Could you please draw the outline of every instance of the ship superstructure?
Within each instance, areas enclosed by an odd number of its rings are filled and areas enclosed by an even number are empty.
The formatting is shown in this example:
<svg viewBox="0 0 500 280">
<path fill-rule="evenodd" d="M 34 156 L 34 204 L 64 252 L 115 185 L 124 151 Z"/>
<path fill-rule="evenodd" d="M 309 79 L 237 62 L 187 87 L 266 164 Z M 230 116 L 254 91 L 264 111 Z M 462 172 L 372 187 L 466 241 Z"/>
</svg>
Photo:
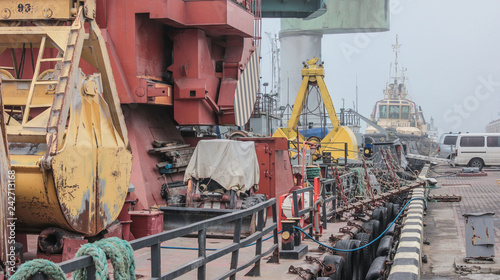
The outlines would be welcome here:
<svg viewBox="0 0 500 280">
<path fill-rule="evenodd" d="M 376 102 L 373 111 L 371 115 L 371 119 L 380 126 L 386 129 L 393 130 L 398 134 L 402 134 L 419 136 L 423 136 L 427 134 L 427 125 L 422 113 L 421 107 L 412 101 L 407 89 L 406 84 L 405 67 L 401 71 L 401 77 L 398 73 L 398 54 L 401 46 L 398 42 L 398 39 L 396 35 L 396 42 L 393 46 L 395 54 L 395 71 L 392 83 L 386 85 L 384 92 L 384 99 L 380 100 Z M 366 134 L 379 133 L 377 129 L 369 125 L 366 130 Z"/>
</svg>

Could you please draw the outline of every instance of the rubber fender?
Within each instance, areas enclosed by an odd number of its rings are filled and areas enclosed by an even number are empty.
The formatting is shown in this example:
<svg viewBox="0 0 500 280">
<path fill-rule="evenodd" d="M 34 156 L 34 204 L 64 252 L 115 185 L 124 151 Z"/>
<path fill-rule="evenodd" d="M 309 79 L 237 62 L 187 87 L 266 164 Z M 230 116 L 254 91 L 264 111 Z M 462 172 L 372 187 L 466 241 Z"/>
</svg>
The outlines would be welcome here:
<svg viewBox="0 0 500 280">
<path fill-rule="evenodd" d="M 384 236 L 381 240 L 378 247 L 376 254 L 377 257 L 383 256 L 387 256 L 392 246 L 393 237 L 389 235 L 388 236 Z"/>
<path fill-rule="evenodd" d="M 380 207 L 376 209 L 375 209 L 372 214 L 372 220 L 379 220 L 384 231 L 387 225 L 387 208 L 385 207 Z"/>
<path fill-rule="evenodd" d="M 375 239 L 378 235 L 380 230 L 380 222 L 377 220 L 370 220 L 370 221 L 363 223 L 362 227 L 365 232 L 371 235 L 371 240 Z M 379 240 L 377 240 L 370 246 L 369 247 L 372 251 L 372 255 L 375 256 L 376 254 L 376 250 L 378 246 Z"/>
<path fill-rule="evenodd" d="M 368 280 L 376 280 L 383 276 L 385 267 L 385 261 L 386 257 L 384 256 L 380 256 L 382 257 L 377 257 L 372 263 L 369 269 L 365 279 Z"/>
<path fill-rule="evenodd" d="M 396 224 L 394 224 L 396 223 L 392 224 L 391 228 L 390 226 L 389 228 L 385 234 L 385 236 L 393 236 L 394 234 Z"/>
<path fill-rule="evenodd" d="M 377 208 L 373 210 L 372 214 L 371 219 L 375 220 L 379 220 L 380 219 L 381 211 L 382 210 L 378 210 L 381 208 Z"/>
<path fill-rule="evenodd" d="M 331 273 L 328 274 L 327 279 L 337 280 L 341 280 L 342 278 L 343 269 L 344 265 L 344 259 L 342 256 L 336 255 L 329 255 L 324 257 L 323 263 L 325 266 L 332 265 L 335 267 L 335 271 Z M 325 276 L 327 275 L 322 275 Z"/>
<path fill-rule="evenodd" d="M 393 204 L 393 219 L 395 219 L 401 210 L 401 205 L 399 204 Z"/>
<path fill-rule="evenodd" d="M 344 264 L 342 276 L 342 279 L 352 279 L 353 273 L 353 262 L 354 252 L 348 252 L 336 251 L 336 254 L 342 256 L 344 259 Z M 340 249 L 355 249 L 354 247 L 354 243 L 350 242 L 350 240 L 340 240 L 335 243 L 335 248 Z"/>
<path fill-rule="evenodd" d="M 362 255 L 361 264 L 360 264 L 362 268 L 362 280 L 365 275 L 366 275 L 371 264 L 374 258 L 372 246 L 373 247 L 375 246 L 371 245 L 360 250 Z M 361 241 L 360 247 L 365 245 L 372 241 L 373 240 L 371 235 L 367 233 L 358 233 L 355 235 L 355 239 Z"/>
<path fill-rule="evenodd" d="M 379 236 L 383 231 L 384 230 L 381 225 L 380 221 L 376 220 L 371 220 L 367 222 L 367 223 L 372 225 L 373 233 L 373 238 L 375 238 Z"/>
<path fill-rule="evenodd" d="M 353 274 L 352 279 L 355 280 L 363 280 L 365 275 L 363 273 L 362 260 L 363 262 L 363 255 L 362 250 L 357 250 L 353 252 L 353 259 L 352 257 L 353 263 Z M 361 245 L 361 240 L 358 240 L 352 239 L 348 241 L 354 244 L 353 248 L 358 248 L 363 245 Z"/>
<path fill-rule="evenodd" d="M 385 206 L 387 209 L 387 219 L 389 223 L 396 217 L 394 216 L 393 215 L 393 203 L 389 202 L 386 202 Z"/>
<path fill-rule="evenodd" d="M 362 224 L 362 228 L 364 232 L 375 235 L 373 227 L 373 224 L 368 222 L 366 222 Z"/>
</svg>

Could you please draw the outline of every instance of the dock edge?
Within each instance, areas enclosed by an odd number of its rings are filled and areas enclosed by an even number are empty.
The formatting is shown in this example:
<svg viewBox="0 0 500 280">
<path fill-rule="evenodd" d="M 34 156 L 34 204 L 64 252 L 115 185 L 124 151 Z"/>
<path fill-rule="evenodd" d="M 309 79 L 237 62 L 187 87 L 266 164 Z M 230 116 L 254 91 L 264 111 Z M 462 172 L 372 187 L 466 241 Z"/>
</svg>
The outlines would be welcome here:
<svg viewBox="0 0 500 280">
<path fill-rule="evenodd" d="M 406 219 L 402 229 L 398 247 L 389 276 L 388 280 L 399 280 L 420 279 L 422 246 L 423 242 L 423 220 L 425 204 L 424 200 L 412 200 L 409 205 Z M 420 198 L 424 199 L 425 193 L 425 189 L 421 187 L 413 190 L 412 194 L 412 198 Z"/>
</svg>

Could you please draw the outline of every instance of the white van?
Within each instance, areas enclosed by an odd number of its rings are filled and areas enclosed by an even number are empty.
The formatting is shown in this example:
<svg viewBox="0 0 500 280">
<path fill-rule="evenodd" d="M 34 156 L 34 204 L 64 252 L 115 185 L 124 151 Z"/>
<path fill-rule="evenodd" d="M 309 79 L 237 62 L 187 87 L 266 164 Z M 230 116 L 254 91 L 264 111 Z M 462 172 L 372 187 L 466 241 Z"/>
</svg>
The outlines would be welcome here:
<svg viewBox="0 0 500 280">
<path fill-rule="evenodd" d="M 466 165 L 472 167 L 477 167 L 481 170 L 485 166 L 500 165 L 500 133 L 467 133 L 458 135 L 455 153 L 455 165 Z"/>
<path fill-rule="evenodd" d="M 439 158 L 443 158 L 450 159 L 452 154 L 452 153 L 456 152 L 455 151 L 456 144 L 459 133 L 451 133 L 453 132 L 442 134 L 439 140 L 438 151 L 437 155 Z"/>
</svg>

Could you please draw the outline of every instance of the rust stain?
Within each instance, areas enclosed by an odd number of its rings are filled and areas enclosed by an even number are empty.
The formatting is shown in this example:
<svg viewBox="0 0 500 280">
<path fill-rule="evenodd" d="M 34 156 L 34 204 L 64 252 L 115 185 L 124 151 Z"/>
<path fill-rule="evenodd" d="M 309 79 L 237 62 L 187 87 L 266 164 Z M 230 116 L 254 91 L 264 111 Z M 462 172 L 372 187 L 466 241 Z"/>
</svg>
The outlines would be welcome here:
<svg viewBox="0 0 500 280">
<path fill-rule="evenodd" d="M 476 239 L 481 239 L 481 237 L 476 235 L 475 233 L 475 229 L 473 225 L 472 227 L 473 233 L 472 240 L 472 244 L 475 245 L 476 241 Z"/>
<path fill-rule="evenodd" d="M 486 228 L 486 236 L 489 242 L 489 231 L 487 226 Z"/>
</svg>

